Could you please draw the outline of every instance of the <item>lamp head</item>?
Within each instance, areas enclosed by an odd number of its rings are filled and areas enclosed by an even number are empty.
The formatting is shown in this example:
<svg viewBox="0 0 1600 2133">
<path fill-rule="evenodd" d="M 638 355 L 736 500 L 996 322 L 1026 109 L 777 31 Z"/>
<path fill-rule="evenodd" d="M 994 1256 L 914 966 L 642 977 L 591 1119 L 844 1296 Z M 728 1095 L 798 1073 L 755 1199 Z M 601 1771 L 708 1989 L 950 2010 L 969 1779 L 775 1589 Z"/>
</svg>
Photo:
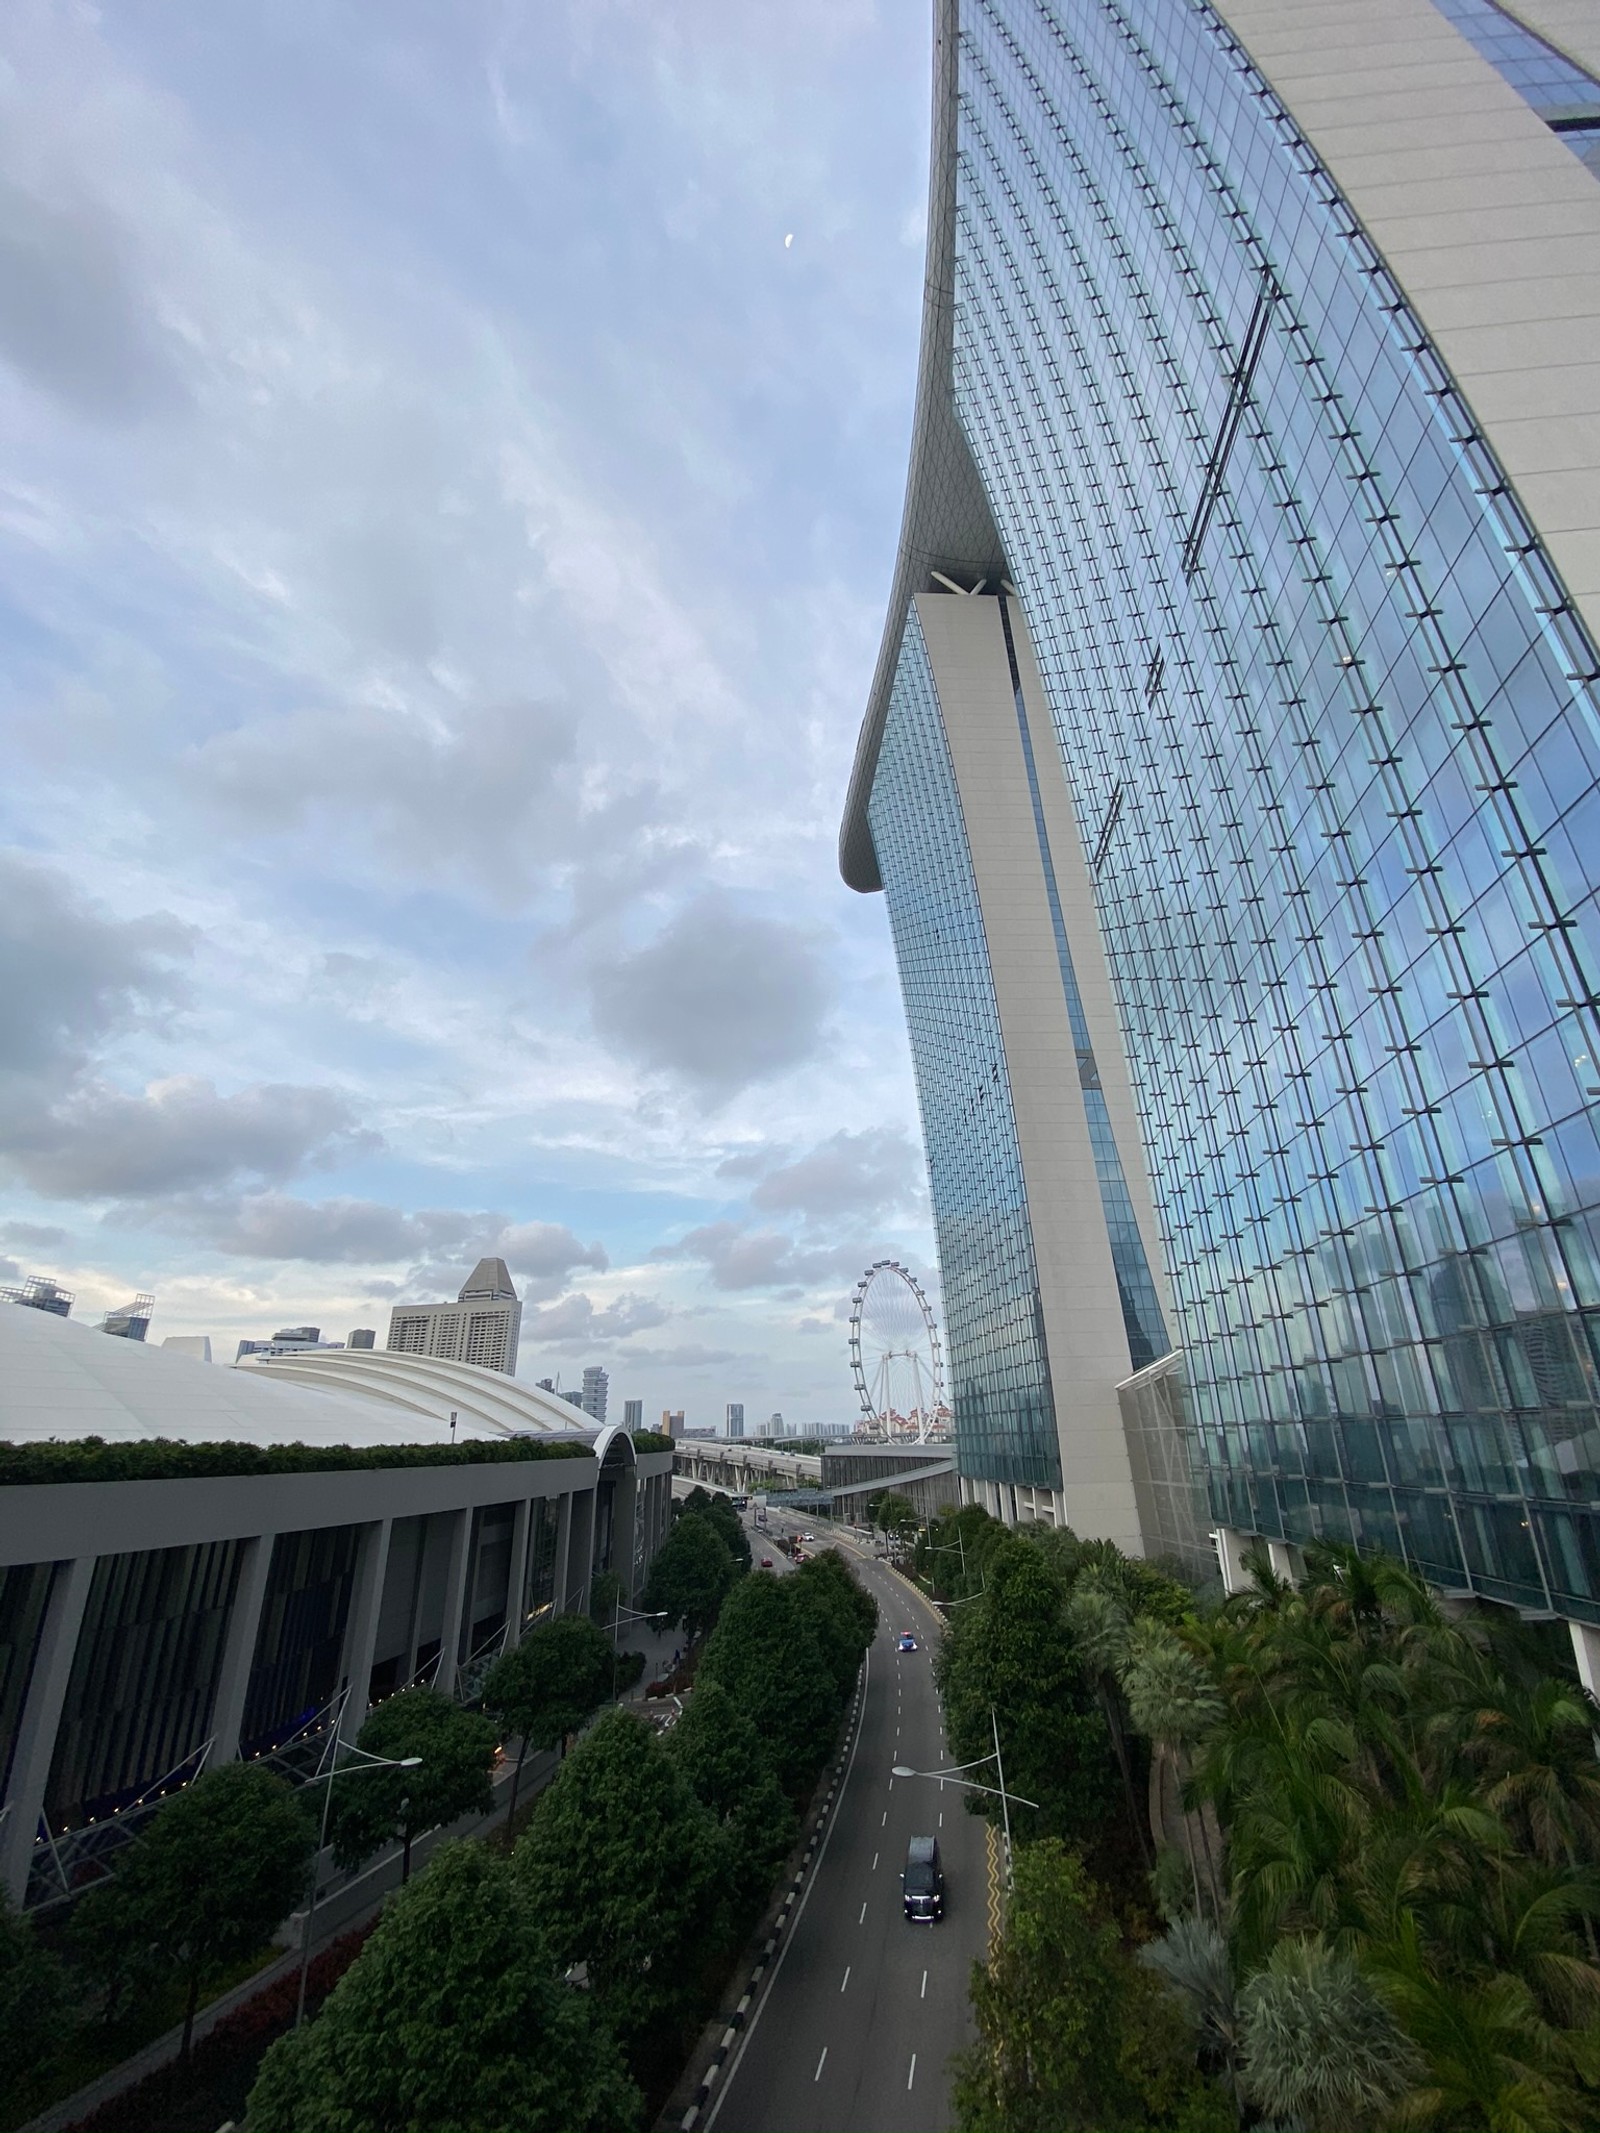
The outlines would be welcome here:
<svg viewBox="0 0 1600 2133">
<path fill-rule="evenodd" d="M 398 1760 L 397 1767 L 404 1769 L 418 1767 L 423 1759 L 418 1756 L 413 1756 Z"/>
<path fill-rule="evenodd" d="M 897 1765 L 892 1768 L 892 1776 L 904 1778 L 919 1774 L 908 1766 Z"/>
</svg>

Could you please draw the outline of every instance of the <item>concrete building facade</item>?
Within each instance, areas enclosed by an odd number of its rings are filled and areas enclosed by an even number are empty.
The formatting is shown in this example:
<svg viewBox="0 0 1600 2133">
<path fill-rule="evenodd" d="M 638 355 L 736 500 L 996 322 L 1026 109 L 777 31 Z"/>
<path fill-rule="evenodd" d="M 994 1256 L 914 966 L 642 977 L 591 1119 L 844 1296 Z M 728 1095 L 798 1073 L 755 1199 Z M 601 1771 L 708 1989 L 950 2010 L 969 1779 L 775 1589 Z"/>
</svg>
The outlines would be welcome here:
<svg viewBox="0 0 1600 2133">
<path fill-rule="evenodd" d="M 1579 0 L 939 0 L 928 272 L 911 472 L 891 609 L 847 804 L 840 863 L 854 887 L 886 890 L 911 1031 L 939 1237 L 963 1483 L 1005 1516 L 1047 1516 L 1155 1549 L 1192 1524 L 1197 1483 L 1235 1573 L 1243 1536 L 1290 1548 L 1322 1536 L 1398 1550 L 1441 1587 L 1600 1624 L 1600 910 L 1600 31 Z"/>
<path fill-rule="evenodd" d="M 392 1308 L 387 1344 L 389 1351 L 461 1361 L 515 1376 L 522 1307 L 503 1259 L 487 1258 L 480 1261 L 460 1291 L 456 1302 L 427 1305 L 397 1305 Z"/>
</svg>

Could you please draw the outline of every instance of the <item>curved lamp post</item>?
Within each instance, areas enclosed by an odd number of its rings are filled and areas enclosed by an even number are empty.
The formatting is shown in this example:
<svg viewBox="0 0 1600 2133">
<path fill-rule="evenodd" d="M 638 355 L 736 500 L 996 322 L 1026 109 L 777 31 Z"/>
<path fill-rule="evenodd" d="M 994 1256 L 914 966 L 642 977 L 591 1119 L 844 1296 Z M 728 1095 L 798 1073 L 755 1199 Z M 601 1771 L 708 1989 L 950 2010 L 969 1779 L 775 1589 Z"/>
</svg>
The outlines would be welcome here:
<svg viewBox="0 0 1600 2133">
<path fill-rule="evenodd" d="M 964 1765 L 929 1771 L 920 1771 L 904 1765 L 892 1765 L 892 1775 L 901 1778 L 917 1777 L 935 1779 L 942 1784 L 949 1783 L 1001 1799 L 1006 1857 L 1006 1877 L 1008 1888 L 1011 1880 L 1011 1833 L 1008 1805 L 1014 1800 L 1020 1805 L 1037 1810 L 1039 1804 L 1006 1791 L 996 1712 L 991 1705 L 991 1720 L 995 1745 L 994 1752 Z M 966 1778 L 962 1773 L 991 1763 L 995 1763 L 998 1786 L 991 1787 Z"/>
<path fill-rule="evenodd" d="M 613 1609 L 613 1686 L 612 1701 L 616 1702 L 617 1694 L 618 1635 L 622 1621 L 643 1621 L 661 1624 L 667 1618 L 661 1613 L 620 1610 L 620 1595 Z"/>
<path fill-rule="evenodd" d="M 336 1733 L 333 1745 L 333 1760 L 328 1771 L 306 1780 L 307 1784 L 324 1783 L 325 1789 L 317 1852 L 313 1858 L 310 1893 L 302 1939 L 295 2029 L 300 2028 L 304 2021 L 310 1948 L 320 1880 L 320 1862 L 327 1843 L 327 1832 L 334 1777 L 339 1773 L 339 1753 L 345 1745 Z M 349 1776 L 377 1768 L 412 1768 L 420 1765 L 422 1758 L 416 1756 L 394 1759 L 373 1756 L 351 1743 L 352 1752 L 363 1759 L 346 1771 Z"/>
</svg>

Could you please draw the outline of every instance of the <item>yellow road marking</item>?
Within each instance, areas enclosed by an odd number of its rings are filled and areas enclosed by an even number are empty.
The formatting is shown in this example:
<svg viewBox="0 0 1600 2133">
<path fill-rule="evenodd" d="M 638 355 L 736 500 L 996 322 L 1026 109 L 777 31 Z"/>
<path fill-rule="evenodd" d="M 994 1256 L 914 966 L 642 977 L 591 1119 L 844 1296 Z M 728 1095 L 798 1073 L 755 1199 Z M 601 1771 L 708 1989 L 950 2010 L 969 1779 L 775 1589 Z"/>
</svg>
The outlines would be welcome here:
<svg viewBox="0 0 1600 2133">
<path fill-rule="evenodd" d="M 992 1959 L 997 1949 L 1001 1930 L 1002 1898 L 999 1838 L 994 1823 L 989 1821 L 986 1825 L 987 1939 L 986 1957 Z"/>
</svg>

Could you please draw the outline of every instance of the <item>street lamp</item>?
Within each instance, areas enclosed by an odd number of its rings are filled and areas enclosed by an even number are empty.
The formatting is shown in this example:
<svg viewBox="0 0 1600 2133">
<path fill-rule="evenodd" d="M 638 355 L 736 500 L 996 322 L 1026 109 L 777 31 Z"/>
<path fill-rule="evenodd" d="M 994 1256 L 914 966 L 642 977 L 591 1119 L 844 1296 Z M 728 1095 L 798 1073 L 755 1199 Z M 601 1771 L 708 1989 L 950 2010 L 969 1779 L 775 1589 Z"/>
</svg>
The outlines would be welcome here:
<svg viewBox="0 0 1600 2133">
<path fill-rule="evenodd" d="M 299 2030 L 304 2020 L 310 1947 L 320 1879 L 320 1861 L 326 1846 L 333 1779 L 338 1773 L 340 1751 L 345 1745 L 335 1731 L 330 1769 L 307 1780 L 307 1784 L 324 1783 L 326 1787 L 317 1850 L 312 1863 L 311 1884 L 302 1941 L 295 2028 Z M 376 1768 L 415 1768 L 423 1759 L 417 1756 L 394 1759 L 377 1757 L 351 1743 L 352 1751 L 363 1759 L 346 1774 L 357 1774 Z"/>
<path fill-rule="evenodd" d="M 653 1612 L 625 1611 L 620 1609 L 620 1593 L 613 1607 L 613 1703 L 617 1697 L 618 1634 L 622 1620 L 661 1623 L 665 1621 L 665 1615 L 659 1611 Z"/>
<path fill-rule="evenodd" d="M 1006 1791 L 996 1711 L 991 1705 L 991 1720 L 995 1745 L 994 1752 L 964 1765 L 929 1771 L 921 1771 L 902 1765 L 892 1766 L 892 1775 L 901 1778 L 917 1777 L 932 1778 L 1001 1799 L 1006 1856 L 1006 1879 L 1009 1888 L 1011 1877 L 1011 1831 L 1008 1806 L 1014 1799 L 1018 1805 L 1038 1810 L 1038 1803 Z M 990 1787 L 964 1777 L 961 1773 L 990 1763 L 997 1764 L 998 1787 Z"/>
</svg>

